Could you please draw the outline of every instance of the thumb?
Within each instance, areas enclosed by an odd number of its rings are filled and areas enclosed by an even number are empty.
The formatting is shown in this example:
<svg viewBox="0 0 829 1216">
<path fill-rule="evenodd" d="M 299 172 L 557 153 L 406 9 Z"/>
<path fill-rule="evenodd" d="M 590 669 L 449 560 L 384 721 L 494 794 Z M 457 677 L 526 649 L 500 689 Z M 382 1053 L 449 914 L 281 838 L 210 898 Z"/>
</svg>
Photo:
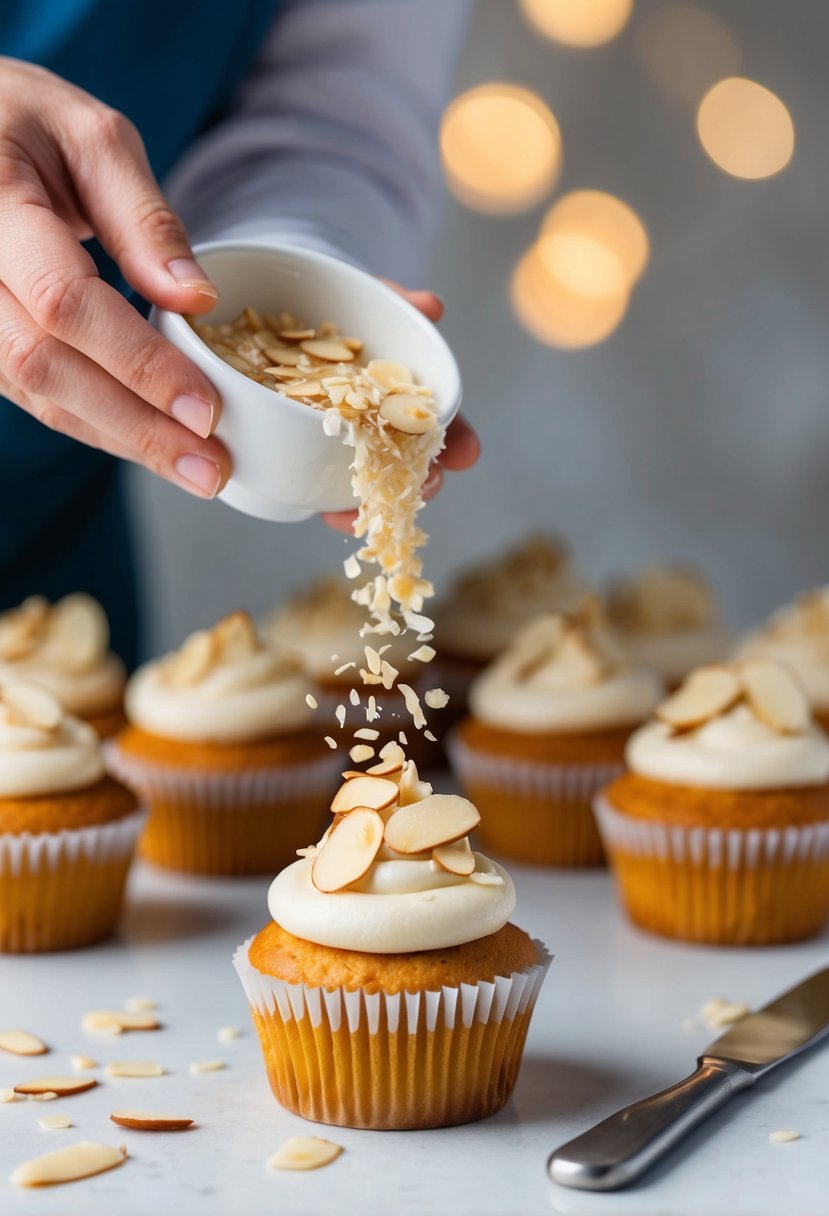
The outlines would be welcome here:
<svg viewBox="0 0 829 1216">
<path fill-rule="evenodd" d="M 99 124 L 93 155 L 88 147 L 81 152 L 78 165 L 71 166 L 78 197 L 92 229 L 131 286 L 152 303 L 175 312 L 202 313 L 211 310 L 219 293 L 195 259 L 183 223 L 162 193 L 150 167 L 140 135 L 131 122 L 116 111 L 105 111 L 106 122 Z"/>
</svg>

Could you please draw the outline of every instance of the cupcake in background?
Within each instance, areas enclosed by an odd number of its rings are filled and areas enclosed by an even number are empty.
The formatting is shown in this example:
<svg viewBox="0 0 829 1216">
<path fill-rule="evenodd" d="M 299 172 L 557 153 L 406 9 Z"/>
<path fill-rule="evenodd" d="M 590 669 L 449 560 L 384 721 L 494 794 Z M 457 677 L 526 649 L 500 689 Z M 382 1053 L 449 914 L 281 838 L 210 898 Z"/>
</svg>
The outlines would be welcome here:
<svg viewBox="0 0 829 1216">
<path fill-rule="evenodd" d="M 86 593 L 74 593 L 52 604 L 40 596 L 29 597 L 19 607 L 0 614 L 0 679 L 34 681 L 53 693 L 68 712 L 90 723 L 101 738 L 108 738 L 124 725 L 122 699 L 126 673 L 123 663 L 109 648 L 109 625 L 101 605 Z"/>
<path fill-rule="evenodd" d="M 490 1116 L 506 1103 L 515 1085 L 532 1011 L 551 958 L 544 947 L 509 921 L 515 906 L 515 890 L 506 870 L 470 848 L 467 836 L 480 821 L 476 808 L 462 797 L 435 794 L 393 742 L 369 773 L 350 773 L 332 802 L 333 821 L 318 844 L 300 851 L 301 857 L 276 877 L 267 897 L 272 921 L 239 948 L 233 960 L 248 998 L 274 1096 L 283 1106 L 307 1119 L 331 1124 L 382 1130 L 447 1126 Z"/>
<path fill-rule="evenodd" d="M 399 672 L 398 679 L 418 691 L 423 685 L 425 668 L 423 662 L 409 657 L 422 646 L 410 631 L 396 636 L 370 634 L 361 637 L 368 611 L 352 600 L 353 584 L 342 577 L 331 576 L 318 579 L 293 595 L 264 622 L 263 633 L 267 641 L 295 660 L 308 678 L 308 687 L 317 703 L 315 722 L 321 734 L 339 735 L 341 729 L 349 732 L 367 726 L 366 707 L 369 696 L 373 696 L 379 717 L 371 721 L 371 727 L 381 732 L 374 746 L 378 749 L 390 741 L 397 741 L 400 730 L 406 731 L 409 722 L 401 713 L 401 693 L 380 684 L 364 685 L 359 670 L 366 667 L 365 644 L 383 648 L 383 657 Z M 409 729 L 407 733 L 409 751 L 417 749 L 417 759 L 422 762 L 429 759 L 430 743 L 419 733 Z M 343 727 L 339 726 L 335 715 L 339 705 L 344 707 Z M 431 664 L 428 669 L 431 687 L 433 672 Z"/>
<path fill-rule="evenodd" d="M 611 632 L 597 601 L 588 599 L 576 613 L 540 616 L 520 629 L 509 648 L 472 683 L 469 696 L 471 714 L 449 739 L 448 751 L 457 777 L 482 814 L 481 845 L 503 856 L 530 863 L 563 866 L 599 865 L 604 859 L 591 804 L 596 791 L 622 770 L 625 744 L 632 730 L 646 719 L 664 691 L 656 674 L 632 661 Z"/>
<path fill-rule="evenodd" d="M 807 693 L 816 720 L 823 728 L 829 730 L 829 586 L 810 591 L 777 611 L 765 622 L 745 637 L 738 649 L 737 658 L 764 656 L 783 662 L 796 676 Z"/>
<path fill-rule="evenodd" d="M 663 936 L 710 944 L 765 945 L 802 939 L 820 931 L 829 919 L 829 739 L 811 717 L 805 694 L 788 670 L 770 659 L 760 658 L 700 668 L 656 710 L 654 719 L 634 734 L 627 747 L 628 772 L 611 783 L 597 798 L 596 807 L 601 831 L 625 909 L 634 924 Z"/>
<path fill-rule="evenodd" d="M 65 713 L 53 694 L 35 683 L 4 681 L 0 684 L 0 952 L 50 951 L 84 946 L 107 936 L 116 921 L 135 844 L 144 819 L 132 793 L 105 774 L 99 737 L 91 726 Z"/>
<path fill-rule="evenodd" d="M 206 874 L 265 873 L 284 864 L 292 855 L 297 840 L 314 834 L 326 811 L 340 758 L 326 748 L 319 731 L 308 729 L 312 713 L 306 702 L 307 680 L 292 660 L 263 645 L 248 614 L 239 611 L 222 619 L 215 627 L 192 634 L 178 650 L 140 668 L 127 683 L 125 703 L 129 726 L 106 746 L 110 769 L 148 803 L 149 817 L 140 852 L 149 861 L 168 868 Z"/>
<path fill-rule="evenodd" d="M 517 630 L 529 620 L 543 613 L 574 611 L 592 592 L 590 585 L 573 564 L 566 542 L 561 537 L 540 533 L 529 536 L 501 554 L 462 573 L 446 598 L 438 602 L 434 612 L 437 683 L 450 694 L 450 704 L 456 717 L 465 712 L 467 691 L 472 680 L 512 642 Z"/>
<path fill-rule="evenodd" d="M 680 566 L 652 566 L 633 577 L 618 580 L 609 587 L 606 601 L 609 620 L 630 652 L 643 664 L 656 671 L 669 689 L 677 687 L 688 673 L 696 667 L 729 657 L 733 642 L 723 623 L 713 590 L 703 576 L 695 570 Z"/>
</svg>

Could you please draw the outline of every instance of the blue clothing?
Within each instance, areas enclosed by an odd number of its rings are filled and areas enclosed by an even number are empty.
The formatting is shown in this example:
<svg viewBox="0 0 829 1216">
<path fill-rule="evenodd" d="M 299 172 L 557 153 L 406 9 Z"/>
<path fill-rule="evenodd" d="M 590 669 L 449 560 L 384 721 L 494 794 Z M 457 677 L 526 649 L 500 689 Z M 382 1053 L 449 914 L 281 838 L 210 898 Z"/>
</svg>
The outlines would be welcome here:
<svg viewBox="0 0 829 1216">
<path fill-rule="evenodd" d="M 155 176 L 162 178 L 194 139 L 222 116 L 237 85 L 243 80 L 272 21 L 279 0 L 80 0 L 2 0 L 0 7 L 0 54 L 42 65 L 127 115 L 141 132 Z M 139 641 L 137 595 L 132 543 L 119 462 L 49 430 L 0 397 L 0 609 L 14 605 L 28 594 L 41 593 L 53 598 L 77 590 L 86 590 L 101 600 L 110 617 L 114 647 L 130 665 L 137 659 Z M 116 267 L 94 241 L 88 245 L 104 278 L 126 292 Z"/>
</svg>

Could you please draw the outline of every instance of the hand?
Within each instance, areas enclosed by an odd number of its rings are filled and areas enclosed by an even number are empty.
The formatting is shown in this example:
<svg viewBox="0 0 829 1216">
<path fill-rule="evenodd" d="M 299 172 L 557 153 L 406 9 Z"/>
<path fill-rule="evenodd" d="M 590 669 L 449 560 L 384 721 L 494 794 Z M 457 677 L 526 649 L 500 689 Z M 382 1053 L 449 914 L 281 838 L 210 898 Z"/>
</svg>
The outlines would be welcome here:
<svg viewBox="0 0 829 1216">
<path fill-rule="evenodd" d="M 164 340 L 116 290 L 104 283 L 80 241 L 95 235 L 117 263 L 127 281 L 152 303 L 179 312 L 202 314 L 212 308 L 218 293 L 195 262 L 183 226 L 162 195 L 152 173 L 138 132 L 125 117 L 44 69 L 6 58 L 0 62 L 0 392 L 51 428 L 120 457 L 136 461 L 195 495 L 210 499 L 224 486 L 231 469 L 226 449 L 211 435 L 220 414 L 220 398 L 208 380 L 186 357 Z"/>
<path fill-rule="evenodd" d="M 438 493 L 444 481 L 444 470 L 459 471 L 470 467 L 476 463 L 480 454 L 480 443 L 477 434 L 462 415 L 458 415 L 447 429 L 445 446 L 435 462 L 423 488 L 423 497 L 428 500 Z M 434 323 L 441 319 L 444 310 L 441 300 L 432 292 L 423 290 L 409 291 L 391 282 L 390 285 Z M 323 513 L 322 519 L 336 530 L 352 534 L 356 511 Z"/>
</svg>

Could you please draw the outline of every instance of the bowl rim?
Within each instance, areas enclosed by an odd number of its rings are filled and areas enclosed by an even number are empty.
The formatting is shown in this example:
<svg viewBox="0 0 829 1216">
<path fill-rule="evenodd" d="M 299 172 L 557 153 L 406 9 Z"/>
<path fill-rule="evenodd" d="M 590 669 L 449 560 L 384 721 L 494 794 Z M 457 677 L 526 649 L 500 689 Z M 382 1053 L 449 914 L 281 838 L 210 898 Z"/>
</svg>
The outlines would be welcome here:
<svg viewBox="0 0 829 1216">
<path fill-rule="evenodd" d="M 196 260 L 202 254 L 228 250 L 255 254 L 270 253 L 281 254 L 324 267 L 336 267 L 336 273 L 366 281 L 385 301 L 399 308 L 444 354 L 449 372 L 448 406 L 437 414 L 440 426 L 447 427 L 459 412 L 463 393 L 459 366 L 451 348 L 435 324 L 384 281 L 350 262 L 323 252 L 275 241 L 254 241 L 243 238 L 200 242 L 192 247 Z M 320 426 L 327 411 L 316 409 L 256 382 L 235 369 L 211 349 L 187 321 L 185 315 L 166 309 L 153 309 L 156 316 L 162 316 L 175 329 L 197 344 L 207 357 L 207 365 L 222 368 L 245 381 L 247 391 L 258 390 L 252 396 L 272 404 L 274 395 L 300 417 L 316 418 Z"/>
</svg>

